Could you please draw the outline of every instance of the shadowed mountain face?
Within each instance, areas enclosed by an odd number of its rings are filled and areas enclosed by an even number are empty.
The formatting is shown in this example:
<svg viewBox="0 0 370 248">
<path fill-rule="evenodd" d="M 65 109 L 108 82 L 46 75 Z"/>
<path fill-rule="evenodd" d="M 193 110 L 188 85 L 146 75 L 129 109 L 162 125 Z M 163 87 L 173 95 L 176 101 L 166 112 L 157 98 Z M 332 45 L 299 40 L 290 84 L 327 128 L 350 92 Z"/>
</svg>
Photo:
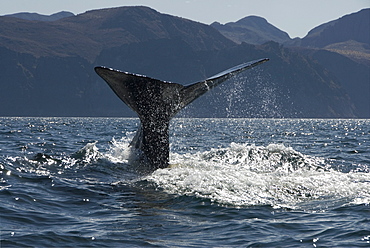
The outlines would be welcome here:
<svg viewBox="0 0 370 248">
<path fill-rule="evenodd" d="M 283 47 L 275 42 L 269 42 L 262 45 L 238 44 L 232 41 L 210 26 L 184 19 L 163 14 L 146 7 L 124 7 L 110 9 L 96 10 L 50 22 L 30 21 L 12 17 L 0 17 L 0 63 L 5 70 L 0 76 L 0 115 L 13 116 L 136 116 L 133 112 L 119 100 L 105 83 L 93 71 L 94 66 L 100 65 L 149 76 L 163 80 L 186 84 L 204 79 L 223 70 L 244 62 L 266 57 L 270 58 L 269 62 L 245 73 L 235 80 L 229 82 L 201 97 L 179 114 L 183 116 L 223 117 L 363 117 L 370 113 L 362 114 L 338 78 L 321 64 L 317 63 L 318 57 L 306 52 Z M 252 22 L 257 24 L 265 21 L 257 19 Z"/>
<path fill-rule="evenodd" d="M 309 49 L 304 50 L 303 54 L 305 54 L 317 61 L 336 76 L 338 82 L 351 98 L 353 103 L 356 107 L 360 117 L 365 117 L 369 118 L 370 114 L 370 21 L 370 9 L 364 9 L 359 12 L 347 15 L 333 21 L 326 23 L 315 28 L 310 31 L 307 36 L 302 39 L 300 45 Z"/>
</svg>

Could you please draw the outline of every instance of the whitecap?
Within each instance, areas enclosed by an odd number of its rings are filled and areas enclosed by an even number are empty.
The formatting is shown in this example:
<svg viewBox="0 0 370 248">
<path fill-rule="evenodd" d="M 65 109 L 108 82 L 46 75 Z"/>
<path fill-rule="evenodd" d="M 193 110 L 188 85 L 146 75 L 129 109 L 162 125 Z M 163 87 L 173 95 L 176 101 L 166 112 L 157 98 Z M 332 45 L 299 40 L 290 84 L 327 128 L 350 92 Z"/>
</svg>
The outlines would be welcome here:
<svg viewBox="0 0 370 248">
<path fill-rule="evenodd" d="M 170 194 L 192 196 L 206 199 L 223 205 L 240 206 L 268 205 L 276 207 L 300 208 L 303 204 L 305 208 L 317 208 L 317 201 L 322 201 L 321 208 L 329 207 L 330 203 L 323 203 L 330 199 L 355 199 L 361 196 L 361 202 L 368 201 L 370 193 L 370 184 L 367 173 L 344 173 L 331 169 L 325 163 L 324 159 L 305 155 L 281 144 L 271 144 L 265 147 L 252 145 L 231 143 L 229 147 L 216 149 L 204 152 L 181 154 L 172 153 L 170 159 L 173 164 L 172 168 L 160 169 L 145 178 L 155 183 L 158 188 Z"/>
</svg>

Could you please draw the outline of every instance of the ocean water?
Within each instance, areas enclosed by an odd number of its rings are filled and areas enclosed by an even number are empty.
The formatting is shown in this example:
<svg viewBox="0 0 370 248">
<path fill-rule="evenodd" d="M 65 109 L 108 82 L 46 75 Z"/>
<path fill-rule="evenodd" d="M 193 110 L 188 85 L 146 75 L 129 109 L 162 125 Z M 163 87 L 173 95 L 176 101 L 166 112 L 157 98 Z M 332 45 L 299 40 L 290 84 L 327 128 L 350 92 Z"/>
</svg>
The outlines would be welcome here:
<svg viewBox="0 0 370 248">
<path fill-rule="evenodd" d="M 286 119 L 175 119 L 171 124 L 171 168 L 158 170 L 148 175 L 139 175 L 131 162 L 136 152 L 129 149 L 129 143 L 138 125 L 138 119 L 120 118 L 0 118 L 0 247 L 370 247 L 370 120 Z"/>
</svg>

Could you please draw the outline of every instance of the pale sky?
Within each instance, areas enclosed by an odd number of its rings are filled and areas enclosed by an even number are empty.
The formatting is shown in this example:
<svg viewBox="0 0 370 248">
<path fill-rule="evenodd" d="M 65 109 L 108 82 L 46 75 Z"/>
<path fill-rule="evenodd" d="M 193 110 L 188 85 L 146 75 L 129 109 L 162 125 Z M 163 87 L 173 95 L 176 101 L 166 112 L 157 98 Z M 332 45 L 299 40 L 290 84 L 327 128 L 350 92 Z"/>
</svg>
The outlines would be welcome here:
<svg viewBox="0 0 370 248">
<path fill-rule="evenodd" d="M 89 10 L 122 6 L 134 6 L 141 5 L 150 7 L 160 12 L 189 19 L 207 24 L 217 21 L 223 24 L 230 22 L 234 22 L 244 17 L 252 15 L 263 17 L 270 23 L 289 34 L 291 38 L 300 37 L 304 37 L 309 30 L 323 23 L 337 19 L 347 14 L 353 13 L 365 8 L 370 8 L 370 0 L 82 0 L 1 0 L 0 15 L 22 12 L 34 12 L 49 15 L 61 11 L 69 11 L 75 14 L 83 13 Z"/>
</svg>

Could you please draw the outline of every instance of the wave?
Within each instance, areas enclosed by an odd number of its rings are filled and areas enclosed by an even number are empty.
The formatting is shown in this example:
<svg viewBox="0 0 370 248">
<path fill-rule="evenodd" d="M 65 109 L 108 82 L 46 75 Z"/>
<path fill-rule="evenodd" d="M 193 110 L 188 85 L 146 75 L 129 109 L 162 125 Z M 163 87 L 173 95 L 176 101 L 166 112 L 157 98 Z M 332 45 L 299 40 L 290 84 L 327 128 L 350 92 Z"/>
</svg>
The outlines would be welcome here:
<svg viewBox="0 0 370 248">
<path fill-rule="evenodd" d="M 128 142 L 125 148 L 120 145 L 116 145 L 114 139 L 111 145 L 111 149 L 107 152 L 101 152 L 97 145 L 98 141 L 88 143 L 76 152 L 71 154 L 52 155 L 44 153 L 29 154 L 22 156 L 7 156 L 3 161 L 4 166 L 0 167 L 2 174 L 15 176 L 21 178 L 45 177 L 50 178 L 63 178 L 74 179 L 81 182 L 99 182 L 99 181 L 107 183 L 112 182 L 116 182 L 119 180 L 128 180 L 139 177 L 130 168 L 128 162 L 128 157 L 125 159 L 125 154 L 129 155 Z"/>
<path fill-rule="evenodd" d="M 117 184 L 122 183 L 148 182 L 158 190 L 174 196 L 190 196 L 210 201 L 217 204 L 236 207 L 245 207 L 261 205 L 267 205 L 277 208 L 282 208 L 312 210 L 318 210 L 345 204 L 370 204 L 370 181 L 368 171 L 356 169 L 344 172 L 340 170 L 329 161 L 322 158 L 305 155 L 289 147 L 279 144 L 270 144 L 265 146 L 231 143 L 228 147 L 193 153 L 180 153 L 172 152 L 170 156 L 171 168 L 159 169 L 149 175 L 143 176 L 138 175 L 131 163 L 137 153 L 129 148 L 129 137 L 119 140 L 112 139 L 108 148 L 103 152 L 99 150 L 97 142 L 90 142 L 74 154 L 55 156 L 39 153 L 30 157 L 9 157 L 5 160 L 12 166 L 15 173 L 22 177 L 31 177 L 35 175 L 48 178 L 63 177 L 74 178 L 80 182 Z M 2 167 L 3 174 L 10 173 Z"/>
<path fill-rule="evenodd" d="M 145 178 L 156 183 L 159 189 L 163 190 L 170 194 L 192 196 L 206 199 L 222 205 L 240 207 L 260 205 L 268 205 L 278 208 L 286 208 L 295 209 L 299 208 L 310 209 L 317 209 L 326 208 L 341 202 L 351 202 L 357 204 L 368 204 L 370 200 L 370 182 L 368 173 L 355 172 L 345 173 L 335 170 L 321 158 L 307 156 L 281 144 L 271 144 L 265 147 L 252 145 L 231 143 L 229 147 L 191 154 L 172 154 L 171 160 L 174 165 L 170 168 L 158 170 Z"/>
</svg>

